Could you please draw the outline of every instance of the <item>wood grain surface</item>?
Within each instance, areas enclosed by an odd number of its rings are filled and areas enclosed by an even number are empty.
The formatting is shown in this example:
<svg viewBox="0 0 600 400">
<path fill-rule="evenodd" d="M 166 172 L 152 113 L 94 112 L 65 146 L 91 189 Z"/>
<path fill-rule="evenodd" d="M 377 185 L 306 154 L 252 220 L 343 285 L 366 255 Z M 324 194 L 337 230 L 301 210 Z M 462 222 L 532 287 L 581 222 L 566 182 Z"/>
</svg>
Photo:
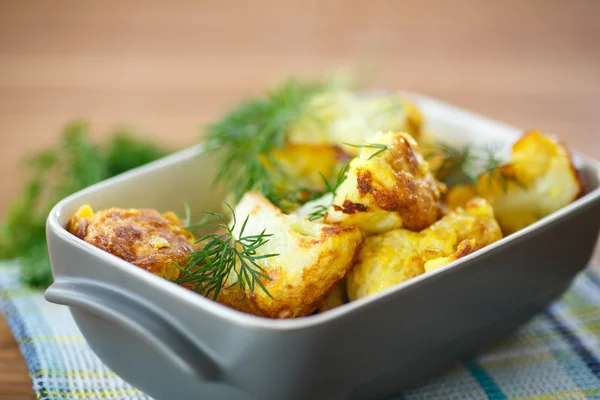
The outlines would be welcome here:
<svg viewBox="0 0 600 400">
<path fill-rule="evenodd" d="M 64 1 L 0 1 L 0 213 L 4 211 L 25 176 L 19 162 L 24 155 L 54 141 L 64 123 L 74 119 L 89 119 L 98 138 L 114 126 L 129 125 L 176 148 L 195 142 L 201 126 L 243 98 L 289 74 L 312 75 L 336 68 L 350 68 L 362 73 L 367 87 L 403 89 L 425 93 L 520 127 L 536 127 L 559 136 L 576 149 L 600 158 L 600 2 L 596 0 L 508 0 L 501 2 L 481 2 L 473 0 L 435 1 L 252 1 Z M 0 317 L 0 400 L 33 399 L 30 382 L 14 341 Z"/>
</svg>

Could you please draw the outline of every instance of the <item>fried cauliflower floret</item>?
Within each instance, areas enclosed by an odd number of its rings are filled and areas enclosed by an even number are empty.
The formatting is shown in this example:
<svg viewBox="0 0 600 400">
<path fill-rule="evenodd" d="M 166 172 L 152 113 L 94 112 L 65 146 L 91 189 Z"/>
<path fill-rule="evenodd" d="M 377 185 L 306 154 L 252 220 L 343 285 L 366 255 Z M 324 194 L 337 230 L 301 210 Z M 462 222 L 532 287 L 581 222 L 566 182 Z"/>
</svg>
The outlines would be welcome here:
<svg viewBox="0 0 600 400">
<path fill-rule="evenodd" d="M 491 205 L 482 198 L 475 198 L 468 202 L 465 208 L 457 208 L 423 231 L 415 232 L 405 229 L 397 229 L 366 238 L 357 256 L 357 263 L 347 275 L 347 290 L 350 301 L 377 293 L 423 273 L 428 270 L 432 270 L 473 252 L 502 238 L 502 233 L 494 215 Z"/>
<path fill-rule="evenodd" d="M 335 284 L 342 279 L 350 268 L 356 251 L 364 238 L 359 228 L 313 223 L 300 216 L 284 214 L 261 195 L 254 192 L 247 192 L 235 209 L 236 221 L 244 221 L 248 215 L 248 221 L 244 230 L 244 236 L 257 235 L 264 231 L 272 235 L 265 244 L 257 248 L 257 255 L 278 254 L 277 256 L 256 260 L 271 280 L 261 279 L 271 297 L 257 286 L 252 294 L 250 288 L 246 288 L 247 293 L 242 293 L 238 285 L 222 289 L 217 301 L 242 311 L 274 318 L 291 318 L 312 314 L 330 292 Z M 238 281 L 236 274 L 232 273 L 225 287 Z M 239 235 L 242 224 L 237 223 L 233 232 L 235 237 Z"/>
<path fill-rule="evenodd" d="M 445 198 L 445 202 L 448 208 L 452 210 L 459 207 L 463 207 L 472 199 L 478 195 L 476 187 L 474 185 L 466 184 L 461 184 L 451 187 L 447 192 Z"/>
<path fill-rule="evenodd" d="M 472 253 L 477 250 L 477 242 L 473 239 L 465 239 L 459 243 L 455 252 L 447 257 L 442 257 L 427 261 L 424 264 L 424 268 L 425 272 L 432 271 Z"/>
<path fill-rule="evenodd" d="M 357 149 L 347 146 L 342 143 L 362 143 L 371 141 L 372 133 L 379 131 L 401 131 L 409 133 L 416 139 L 421 133 L 423 117 L 420 111 L 410 100 L 399 94 L 390 94 L 375 96 L 365 96 L 346 91 L 330 91 L 316 96 L 312 99 L 307 111 L 289 130 L 287 136 L 290 143 L 302 143 L 327 144 L 341 146 L 353 155 L 357 153 Z"/>
<path fill-rule="evenodd" d="M 430 173 L 428 165 L 419 152 L 415 140 L 409 135 L 402 133 L 376 133 L 368 147 L 362 147 L 358 156 L 351 161 L 346 179 L 338 189 L 332 205 L 328 210 L 325 219 L 325 223 L 334 223 L 346 226 L 356 226 L 368 234 L 378 233 L 402 227 L 411 230 L 422 230 L 437 220 L 440 215 L 439 199 L 444 188 Z"/>
<path fill-rule="evenodd" d="M 529 225 L 572 202 L 584 192 L 583 184 L 566 148 L 554 138 L 537 131 L 526 132 L 513 146 L 510 162 L 506 165 L 500 167 L 492 173 L 484 173 L 478 178 L 477 189 L 480 195 L 489 199 L 493 205 L 497 219 L 506 234 L 515 232 Z"/>
<path fill-rule="evenodd" d="M 173 262 L 183 265 L 193 249 L 194 237 L 189 231 L 183 229 L 184 223 L 172 212 L 161 214 L 153 209 L 125 209 L 113 208 L 96 212 L 88 205 L 84 205 L 72 216 L 67 225 L 67 230 L 74 235 L 99 248 L 154 274 L 170 280 L 177 279 L 179 275 L 179 270 Z"/>
</svg>

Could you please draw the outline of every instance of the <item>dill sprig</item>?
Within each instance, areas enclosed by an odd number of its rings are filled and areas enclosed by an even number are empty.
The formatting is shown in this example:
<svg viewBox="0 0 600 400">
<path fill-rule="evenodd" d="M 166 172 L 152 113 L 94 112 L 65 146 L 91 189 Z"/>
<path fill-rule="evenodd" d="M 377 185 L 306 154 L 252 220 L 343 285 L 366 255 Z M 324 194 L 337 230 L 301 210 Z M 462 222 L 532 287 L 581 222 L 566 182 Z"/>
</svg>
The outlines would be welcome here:
<svg viewBox="0 0 600 400">
<path fill-rule="evenodd" d="M 325 217 L 328 207 L 324 205 L 316 205 L 313 210 L 308 216 L 309 221 L 315 221 Z"/>
<path fill-rule="evenodd" d="M 346 175 L 349 168 L 349 161 L 341 168 L 337 175 L 333 184 L 329 182 L 327 178 L 321 173 L 319 173 L 325 185 L 327 193 L 330 193 L 332 196 L 332 204 L 336 194 L 337 190 L 346 179 Z M 308 216 L 309 221 L 314 221 L 323 218 L 327 212 L 328 206 L 322 205 L 316 205 L 312 212 Z"/>
<path fill-rule="evenodd" d="M 510 165 L 504 162 L 498 155 L 497 150 L 490 146 L 478 147 L 467 145 L 463 147 L 459 147 L 446 143 L 441 142 L 435 144 L 432 150 L 424 155 L 425 159 L 433 163 L 435 167 L 432 172 L 438 179 L 450 187 L 458 185 L 474 185 L 480 176 L 486 174 L 488 185 L 492 185 L 494 182 L 498 183 L 505 193 L 508 189 L 508 184 L 513 183 L 525 190 L 526 186 L 515 176 L 506 172 L 506 167 Z"/>
<path fill-rule="evenodd" d="M 173 282 L 190 284 L 193 290 L 205 296 L 211 295 L 215 300 L 233 272 L 236 276 L 236 281 L 229 286 L 239 285 L 245 293 L 247 286 L 253 293 L 256 286 L 260 287 L 270 298 L 271 296 L 261 280 L 262 279 L 271 280 L 257 261 L 277 256 L 280 254 L 258 254 L 257 250 L 266 243 L 272 235 L 263 230 L 259 235 L 246 235 L 245 231 L 249 217 L 248 215 L 243 222 L 237 238 L 233 235 L 237 222 L 236 216 L 229 204 L 225 203 L 232 215 L 232 223 L 228 224 L 225 218 L 221 214 L 205 211 L 203 219 L 196 223 L 188 225 L 187 229 L 205 227 L 211 225 L 221 229 L 217 232 L 207 234 L 199 238 L 196 243 L 201 243 L 202 247 L 190 254 L 188 261 L 184 267 L 175 264 L 183 276 Z M 186 205 L 186 216 L 185 220 L 189 221 L 189 207 Z"/>
<path fill-rule="evenodd" d="M 379 149 L 369 157 L 368 160 L 370 160 L 383 152 L 388 149 L 388 146 L 383 144 L 373 143 L 375 144 L 364 144 L 360 145 L 348 143 L 342 143 L 351 147 L 360 148 L 364 148 Z"/>
<path fill-rule="evenodd" d="M 279 86 L 270 91 L 264 97 L 245 101 L 226 115 L 222 120 L 209 126 L 205 146 L 210 151 L 215 151 L 220 158 L 219 170 L 214 183 L 222 183 L 228 192 L 232 193 L 236 202 L 240 200 L 244 193 L 250 190 L 256 190 L 263 194 L 267 199 L 280 208 L 287 211 L 302 201 L 302 196 L 298 196 L 299 188 L 290 187 L 287 191 L 277 186 L 277 182 L 290 181 L 271 154 L 272 149 L 284 147 L 286 134 L 291 124 L 307 112 L 311 98 L 316 94 L 327 90 L 331 87 L 329 82 L 300 82 L 291 78 Z"/>
<path fill-rule="evenodd" d="M 432 150 L 424 155 L 425 159 L 429 161 L 436 159 L 440 159 L 439 163 L 432 171 L 435 177 L 449 186 L 453 186 L 463 184 L 474 184 L 478 176 L 474 170 L 479 159 L 471 146 L 456 147 L 447 143 L 440 142 L 436 144 Z"/>
<path fill-rule="evenodd" d="M 326 189 L 327 193 L 330 193 L 335 196 L 337 190 L 346 179 L 346 175 L 348 171 L 349 167 L 349 162 L 345 163 L 336 176 L 333 184 L 329 182 L 325 176 L 321 172 L 320 175 L 324 182 Z"/>
<path fill-rule="evenodd" d="M 142 139 L 123 130 L 115 131 L 107 142 L 99 144 L 91 142 L 88 125 L 82 122 L 74 122 L 65 127 L 58 142 L 50 148 L 41 151 L 24 161 L 29 174 L 29 180 L 13 200 L 0 226 L 0 259 L 18 259 L 20 267 L 22 281 L 28 286 L 36 288 L 45 288 L 52 283 L 52 277 L 46 241 L 45 228 L 46 219 L 52 207 L 61 199 L 88 186 L 164 156 L 168 151 L 153 143 Z"/>
</svg>

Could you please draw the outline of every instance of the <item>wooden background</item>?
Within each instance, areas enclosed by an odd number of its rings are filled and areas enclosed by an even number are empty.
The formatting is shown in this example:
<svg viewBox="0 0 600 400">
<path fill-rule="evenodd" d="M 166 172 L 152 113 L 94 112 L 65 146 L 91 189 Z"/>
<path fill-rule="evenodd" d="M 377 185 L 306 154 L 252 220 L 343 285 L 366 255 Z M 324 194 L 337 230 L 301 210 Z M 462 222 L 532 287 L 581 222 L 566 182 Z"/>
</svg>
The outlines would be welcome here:
<svg viewBox="0 0 600 400">
<path fill-rule="evenodd" d="M 199 127 L 245 96 L 251 95 L 288 74 L 311 75 L 335 68 L 355 68 L 366 73 L 368 87 L 405 89 L 425 93 L 524 128 L 537 127 L 560 136 L 575 148 L 600 158 L 600 0 L 508 0 L 499 2 L 468 0 L 438 1 L 251 1 L 38 1 L 0 1 L 0 213 L 23 180 L 19 159 L 25 154 L 52 142 L 66 121 L 84 118 L 91 122 L 99 137 L 113 126 L 127 124 L 176 147 L 192 144 L 198 137 Z M 34 399 L 24 367 L 8 330 L 0 321 L 0 400 Z"/>
</svg>

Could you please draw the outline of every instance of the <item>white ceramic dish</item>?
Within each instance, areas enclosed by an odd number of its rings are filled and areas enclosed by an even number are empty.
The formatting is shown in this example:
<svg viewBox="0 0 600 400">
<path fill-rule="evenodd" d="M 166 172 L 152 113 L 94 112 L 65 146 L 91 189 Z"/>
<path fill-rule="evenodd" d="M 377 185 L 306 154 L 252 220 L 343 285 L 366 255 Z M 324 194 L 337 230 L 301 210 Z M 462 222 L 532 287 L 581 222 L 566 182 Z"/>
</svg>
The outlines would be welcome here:
<svg viewBox="0 0 600 400">
<path fill-rule="evenodd" d="M 151 274 L 79 240 L 64 229 L 67 220 L 81 204 L 89 203 L 96 209 L 112 207 L 150 207 L 181 212 L 185 200 L 196 210 L 218 209 L 222 198 L 210 186 L 216 168 L 199 145 L 93 186 L 62 200 L 48 217 L 47 234 L 55 282 L 46 292 L 47 300 L 68 306 L 92 349 L 114 372 L 157 399 L 309 399 L 384 398 L 422 381 L 456 361 L 507 335 L 561 294 L 592 256 L 600 226 L 600 167 L 597 161 L 576 154 L 589 193 L 575 202 L 519 232 L 436 271 L 418 277 L 383 292 L 318 315 L 292 320 L 273 320 L 250 316 L 227 308 Z M 425 114 L 427 129 L 443 139 L 509 146 L 522 131 L 423 96 L 409 94 Z"/>
</svg>

